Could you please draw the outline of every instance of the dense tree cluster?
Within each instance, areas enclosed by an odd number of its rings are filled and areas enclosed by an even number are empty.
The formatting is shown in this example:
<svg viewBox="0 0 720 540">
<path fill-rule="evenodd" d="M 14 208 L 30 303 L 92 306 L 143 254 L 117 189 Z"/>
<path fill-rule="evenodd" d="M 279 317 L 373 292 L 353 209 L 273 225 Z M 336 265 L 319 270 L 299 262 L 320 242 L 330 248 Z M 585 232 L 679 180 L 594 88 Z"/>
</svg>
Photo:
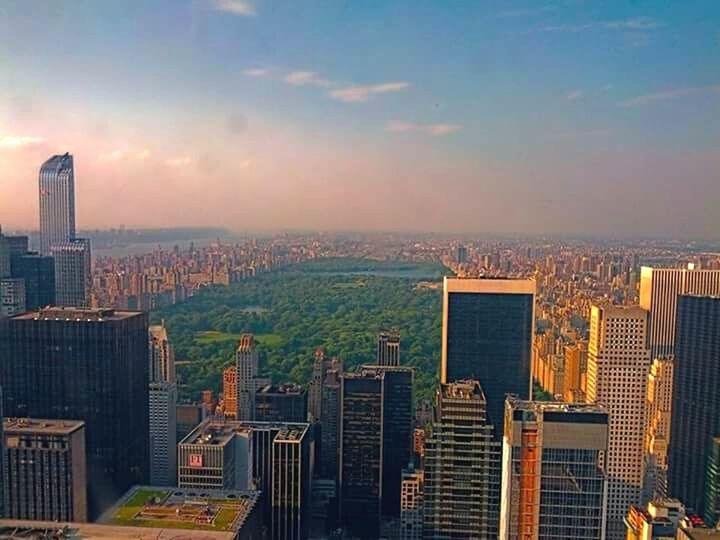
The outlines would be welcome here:
<svg viewBox="0 0 720 540">
<path fill-rule="evenodd" d="M 402 334 L 401 357 L 403 364 L 416 367 L 416 398 L 429 399 L 436 383 L 440 356 L 442 290 L 416 286 L 423 279 L 439 280 L 444 270 L 440 265 L 397 263 L 337 259 L 306 263 L 223 287 L 211 287 L 201 290 L 186 302 L 167 307 L 152 314 L 154 322 L 164 319 L 176 351 L 181 397 L 197 399 L 200 389 L 220 390 L 222 369 L 232 363 L 238 334 L 249 332 L 259 337 L 260 372 L 277 382 L 290 381 L 305 384 L 310 380 L 314 350 L 322 345 L 329 355 L 342 357 L 348 368 L 374 361 L 377 331 L 382 328 L 398 327 Z"/>
</svg>

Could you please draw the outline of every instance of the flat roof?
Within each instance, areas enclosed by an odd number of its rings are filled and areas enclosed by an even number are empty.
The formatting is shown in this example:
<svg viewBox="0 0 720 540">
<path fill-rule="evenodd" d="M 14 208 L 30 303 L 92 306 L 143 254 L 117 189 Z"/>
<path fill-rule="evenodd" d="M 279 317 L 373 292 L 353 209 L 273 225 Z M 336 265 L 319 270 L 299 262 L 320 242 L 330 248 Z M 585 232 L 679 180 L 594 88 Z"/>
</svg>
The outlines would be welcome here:
<svg viewBox="0 0 720 540">
<path fill-rule="evenodd" d="M 179 529 L 188 529 L 193 531 L 191 538 L 196 538 L 196 531 L 219 532 L 238 532 L 259 503 L 260 492 L 256 491 L 200 489 L 194 488 L 161 488 L 150 486 L 134 486 L 111 508 L 102 515 L 98 522 L 106 525 Z"/>
<path fill-rule="evenodd" d="M 51 306 L 17 315 L 10 318 L 14 320 L 53 320 L 87 322 L 101 322 L 109 320 L 120 320 L 142 315 L 142 311 L 134 311 L 118 310 L 111 308 L 87 308 Z"/>
<path fill-rule="evenodd" d="M 225 419 L 208 418 L 193 429 L 185 438 L 180 441 L 179 445 L 194 445 L 192 444 L 222 446 L 228 443 L 236 433 L 245 433 L 255 431 L 278 431 L 276 438 L 280 436 L 280 440 L 294 441 L 303 439 L 309 429 L 310 423 L 274 422 L 264 422 L 229 420 Z"/>
<path fill-rule="evenodd" d="M 69 533 L 66 538 L 76 540 L 137 540 L 150 537 L 154 540 L 234 540 L 236 536 L 235 532 L 206 531 L 194 530 L 185 534 L 179 534 L 178 529 L 153 527 L 120 526 L 99 524 L 41 521 L 0 520 L 0 539 L 17 539 L 56 538 L 52 535 L 64 529 Z"/>
<path fill-rule="evenodd" d="M 68 435 L 76 431 L 85 427 L 85 422 L 78 420 L 50 419 L 20 418 L 3 418 L 3 429 L 6 434 L 20 434 L 27 433 Z"/>
<path fill-rule="evenodd" d="M 536 401 L 524 400 L 516 397 L 510 396 L 506 402 L 513 410 L 532 411 L 576 413 L 599 414 L 607 414 L 607 409 L 601 405 L 592 403 L 574 403 L 546 401 Z"/>
<path fill-rule="evenodd" d="M 446 293 L 470 293 L 493 294 L 530 294 L 534 295 L 536 292 L 536 284 L 535 279 L 517 278 L 484 277 L 480 278 L 444 276 L 444 288 Z"/>
</svg>

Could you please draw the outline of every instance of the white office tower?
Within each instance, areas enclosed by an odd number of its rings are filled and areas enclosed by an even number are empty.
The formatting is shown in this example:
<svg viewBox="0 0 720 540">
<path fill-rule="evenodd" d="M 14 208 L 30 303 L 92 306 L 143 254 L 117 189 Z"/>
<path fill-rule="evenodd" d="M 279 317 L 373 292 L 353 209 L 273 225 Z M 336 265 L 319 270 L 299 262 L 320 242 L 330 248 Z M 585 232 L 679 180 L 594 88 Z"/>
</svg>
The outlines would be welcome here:
<svg viewBox="0 0 720 540">
<path fill-rule="evenodd" d="M 163 325 L 149 327 L 149 372 L 150 376 L 149 391 L 150 466 L 150 484 L 158 486 L 176 486 L 177 465 L 176 434 L 177 419 L 176 415 L 177 397 L 177 389 L 175 380 L 174 357 L 173 350 L 168 338 L 166 329 Z"/>
<path fill-rule="evenodd" d="M 669 358 L 661 358 L 653 360 L 648 377 L 646 408 L 645 449 L 645 464 L 642 503 L 647 503 L 657 498 L 665 498 L 668 494 L 667 483 L 668 451 L 671 423 L 673 375 L 673 360 Z"/>
<path fill-rule="evenodd" d="M 86 239 L 75 239 L 55 244 L 49 248 L 54 259 L 55 271 L 56 302 L 58 306 L 71 307 L 89 307 L 92 280 L 90 242 Z"/>
<path fill-rule="evenodd" d="M 243 421 L 254 420 L 255 404 L 255 397 L 258 383 L 257 379 L 258 361 L 258 356 L 256 342 L 251 334 L 242 335 L 236 351 L 236 364 L 237 410 L 237 419 Z"/>
<path fill-rule="evenodd" d="M 648 312 L 639 307 L 625 307 L 606 305 L 593 305 L 591 309 L 587 375 L 587 402 L 604 405 L 609 413 L 609 440 L 606 470 L 608 477 L 608 519 L 607 540 L 621 539 L 625 537 L 625 527 L 623 521 L 631 505 L 639 505 L 643 476 L 643 462 L 646 388 L 650 357 L 647 347 Z"/>
<path fill-rule="evenodd" d="M 675 325 L 678 295 L 691 294 L 709 296 L 720 296 L 720 270 L 707 270 L 695 269 L 694 265 L 689 264 L 687 268 L 657 268 L 641 267 L 640 296 L 640 306 L 649 312 L 649 345 L 651 352 L 651 358 L 669 357 L 674 354 L 675 332 Z"/>
<path fill-rule="evenodd" d="M 40 239 L 42 255 L 51 255 L 51 246 L 73 240 L 75 235 L 74 167 L 72 154 L 54 155 L 42 165 L 39 174 Z"/>
</svg>

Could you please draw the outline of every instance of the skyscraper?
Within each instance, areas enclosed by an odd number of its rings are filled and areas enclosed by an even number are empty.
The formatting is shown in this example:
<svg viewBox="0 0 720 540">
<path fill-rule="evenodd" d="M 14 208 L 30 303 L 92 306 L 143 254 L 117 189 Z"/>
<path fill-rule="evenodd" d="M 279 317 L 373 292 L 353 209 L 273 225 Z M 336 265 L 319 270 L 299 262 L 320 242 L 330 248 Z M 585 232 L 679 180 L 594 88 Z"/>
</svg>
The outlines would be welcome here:
<svg viewBox="0 0 720 540">
<path fill-rule="evenodd" d="M 75 236 L 75 206 L 73 157 L 69 153 L 53 156 L 41 166 L 39 178 L 40 233 L 41 251 L 42 255 L 51 255 L 50 246 L 74 240 Z"/>
<path fill-rule="evenodd" d="M 223 410 L 225 417 L 232 419 L 237 419 L 237 415 L 238 411 L 237 406 L 237 370 L 234 364 L 223 370 Z"/>
<path fill-rule="evenodd" d="M 163 321 L 160 325 L 153 325 L 149 327 L 150 374 L 150 380 L 155 381 L 160 381 L 175 382 L 176 378 L 175 373 L 175 364 L 174 351 L 170 341 Z"/>
<path fill-rule="evenodd" d="M 510 398 L 506 401 L 506 411 L 503 456 L 501 524 L 499 538 L 503 540 L 600 540 L 605 537 L 606 497 L 606 475 L 602 460 L 608 446 L 608 414 L 602 407 L 595 405 L 526 401 Z"/>
<path fill-rule="evenodd" d="M 388 330 L 386 331 L 381 331 L 378 336 L 377 345 L 376 364 L 382 366 L 400 366 L 400 334 L 398 330 Z"/>
<path fill-rule="evenodd" d="M 720 524 L 720 436 L 713 438 L 707 460 L 704 496 L 704 511 L 703 518 L 711 527 Z"/>
<path fill-rule="evenodd" d="M 327 357 L 323 348 L 319 348 L 315 351 L 314 358 L 312 378 L 308 390 L 308 413 L 311 421 L 319 420 L 321 416 L 321 406 L 323 385 L 325 380 L 326 374 L 329 370 L 334 370 L 342 374 L 343 369 L 342 360 L 335 357 Z"/>
<path fill-rule="evenodd" d="M 495 438 L 500 441 L 504 415 L 504 401 L 507 393 L 529 398 L 531 385 L 531 356 L 534 321 L 535 282 L 531 280 L 507 279 L 470 279 L 445 277 L 444 282 L 441 382 L 448 383 L 463 379 L 474 379 L 479 381 L 485 396 L 487 421 L 496 426 Z"/>
<path fill-rule="evenodd" d="M 54 259 L 56 303 L 62 306 L 85 307 L 90 305 L 90 293 L 92 284 L 90 242 L 86 239 L 76 239 L 54 244 L 49 248 Z"/>
<path fill-rule="evenodd" d="M 605 305 L 592 305 L 591 310 L 588 353 L 587 402 L 605 405 L 610 416 L 609 428 L 609 446 L 606 465 L 608 477 L 608 540 L 624 538 L 625 528 L 623 521 L 631 505 L 637 505 L 640 501 L 643 471 L 645 407 L 647 376 L 650 365 L 649 351 L 647 347 L 647 312 L 639 307 L 625 307 Z"/>
<path fill-rule="evenodd" d="M 237 414 L 237 419 L 245 421 L 254 420 L 255 404 L 255 396 L 257 388 L 258 352 L 257 352 L 256 341 L 252 335 L 246 334 L 241 337 L 236 352 L 236 362 Z"/>
<path fill-rule="evenodd" d="M 271 535 L 274 540 L 304 540 L 308 538 L 310 526 L 310 485 L 312 472 L 309 465 L 311 450 L 309 442 L 310 436 L 307 424 L 287 425 L 279 430 L 273 439 L 271 455 L 272 465 L 272 512 Z"/>
<path fill-rule="evenodd" d="M 341 384 L 341 397 L 338 482 L 340 510 L 340 518 L 352 535 L 365 539 L 375 539 L 379 537 L 381 509 L 382 461 L 382 375 L 377 372 L 344 374 Z"/>
<path fill-rule="evenodd" d="M 255 420 L 263 422 L 305 422 L 307 418 L 307 390 L 299 385 L 288 383 L 277 385 L 268 384 L 257 389 L 255 396 Z"/>
<path fill-rule="evenodd" d="M 720 436 L 720 369 L 720 296 L 696 296 L 682 295 L 678 297 L 677 306 L 672 418 L 668 465 L 669 490 L 671 495 L 681 500 L 689 507 L 697 511 L 702 511 L 706 477 L 706 465 L 714 437 Z"/>
<path fill-rule="evenodd" d="M 646 404 L 645 447 L 645 460 L 642 503 L 646 503 L 656 498 L 667 496 L 667 462 L 668 446 L 671 424 L 672 389 L 673 381 L 673 358 L 655 358 L 652 363 L 648 377 Z"/>
<path fill-rule="evenodd" d="M 54 259 L 49 256 L 44 256 L 37 253 L 29 252 L 12 258 L 12 275 L 16 278 L 24 280 L 25 286 L 25 309 L 32 310 L 56 304 Z"/>
<path fill-rule="evenodd" d="M 331 479 L 337 478 L 339 425 L 340 389 L 342 370 L 341 362 L 338 367 L 326 371 L 322 387 L 321 413 L 320 417 L 321 427 L 321 448 L 319 468 L 321 477 Z"/>
<path fill-rule="evenodd" d="M 425 449 L 424 515 L 423 538 L 429 540 L 461 539 L 484 540 L 496 540 L 498 536 L 500 469 L 501 444 L 494 440 L 493 427 L 486 419 L 486 400 L 480 385 L 477 381 L 467 380 L 440 385 L 436 395 L 436 404 L 431 433 L 426 440 Z"/>
<path fill-rule="evenodd" d="M 678 295 L 686 294 L 703 295 L 720 295 L 720 270 L 696 270 L 692 264 L 685 268 L 660 268 L 642 267 L 640 277 L 640 306 L 650 312 L 649 323 L 649 344 L 651 352 L 651 358 L 666 357 L 673 354 L 676 335 L 675 327 Z"/>
<path fill-rule="evenodd" d="M 5 452 L 3 458 L 6 465 L 3 477 L 5 517 L 14 519 L 58 521 L 77 521 L 82 522 L 87 520 L 85 427 L 83 421 L 67 420 L 11 419 L 4 419 L 4 432 Z"/>
<path fill-rule="evenodd" d="M 148 325 L 147 314 L 106 309 L 48 308 L 8 318 L 0 335 L 0 349 L 3 353 L 0 363 L 0 379 L 3 385 L 5 414 L 9 417 L 26 417 L 81 420 L 85 422 L 88 466 L 88 491 L 90 518 L 96 517 L 132 485 L 147 483 L 149 454 L 148 399 Z"/>
</svg>

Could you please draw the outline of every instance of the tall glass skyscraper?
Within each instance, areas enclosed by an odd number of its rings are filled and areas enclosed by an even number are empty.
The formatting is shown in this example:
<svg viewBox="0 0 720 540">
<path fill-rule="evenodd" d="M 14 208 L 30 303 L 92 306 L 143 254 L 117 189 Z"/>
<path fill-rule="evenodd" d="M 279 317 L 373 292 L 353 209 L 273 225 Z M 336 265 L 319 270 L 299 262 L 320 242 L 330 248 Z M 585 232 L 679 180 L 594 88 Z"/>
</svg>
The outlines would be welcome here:
<svg viewBox="0 0 720 540">
<path fill-rule="evenodd" d="M 90 243 L 88 239 L 75 238 L 72 240 L 53 244 L 50 249 L 54 260 L 55 278 L 55 295 L 57 304 L 63 306 L 84 307 L 90 305 L 90 297 L 92 281 Z"/>
<path fill-rule="evenodd" d="M 444 281 L 441 382 L 446 383 L 466 379 L 478 380 L 483 389 L 487 405 L 487 420 L 496 427 L 495 436 L 497 440 L 501 439 L 504 414 L 504 401 L 507 393 L 529 398 L 531 385 L 531 352 L 534 327 L 535 280 L 509 279 L 474 279 L 446 277 Z"/>
<path fill-rule="evenodd" d="M 720 297 L 679 295 L 677 305 L 672 415 L 668 465 L 669 495 L 678 498 L 695 511 L 703 511 L 706 476 L 706 466 L 714 437 L 720 435 L 720 363 Z"/>
<path fill-rule="evenodd" d="M 74 171 L 73 158 L 69 153 L 53 156 L 42 165 L 39 174 L 40 239 L 41 245 L 41 254 L 50 256 L 50 249 L 52 245 L 69 241 L 75 239 L 75 216 Z"/>
</svg>

